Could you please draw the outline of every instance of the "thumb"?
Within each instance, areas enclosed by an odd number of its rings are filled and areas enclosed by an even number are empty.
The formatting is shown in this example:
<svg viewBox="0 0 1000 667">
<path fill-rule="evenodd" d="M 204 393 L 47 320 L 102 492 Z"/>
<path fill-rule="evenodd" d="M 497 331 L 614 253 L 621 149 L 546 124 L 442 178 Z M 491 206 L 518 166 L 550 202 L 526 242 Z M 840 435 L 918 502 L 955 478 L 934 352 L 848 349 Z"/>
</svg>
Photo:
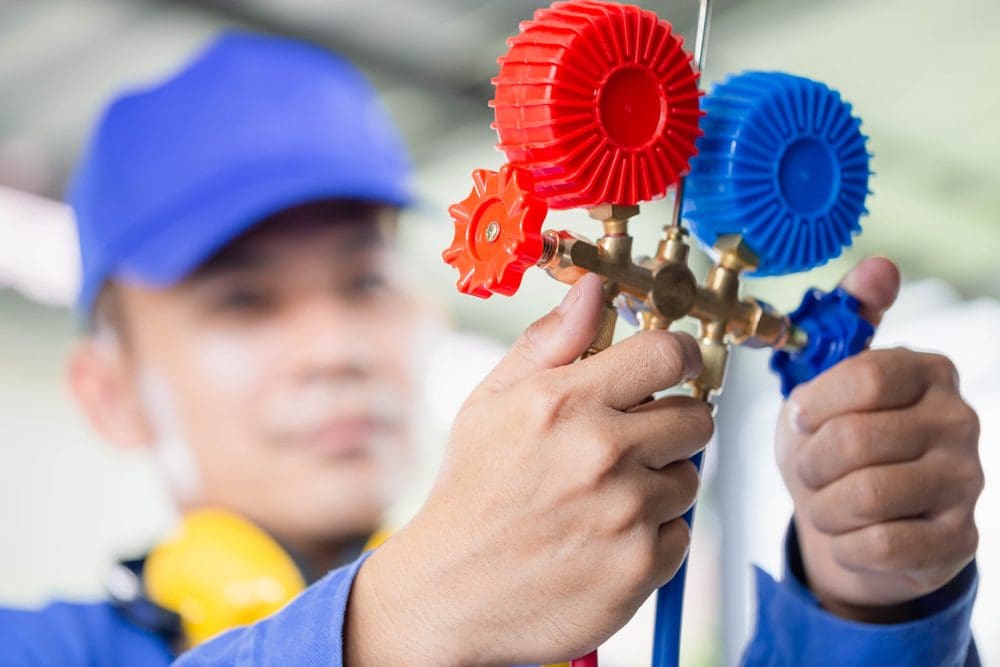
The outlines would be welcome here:
<svg viewBox="0 0 1000 667">
<path fill-rule="evenodd" d="M 860 302 L 860 315 L 876 327 L 884 314 L 896 299 L 900 286 L 900 277 L 899 270 L 894 263 L 884 257 L 869 257 L 858 263 L 842 280 L 841 285 L 845 290 Z"/>
<path fill-rule="evenodd" d="M 568 291 L 560 305 L 545 316 L 533 323 L 515 342 L 511 349 L 481 384 L 481 388 L 494 392 L 502 391 L 533 374 L 543 370 L 566 365 L 577 359 L 592 342 L 599 329 L 604 299 L 603 280 L 597 275 L 588 273 L 581 277 Z"/>
</svg>

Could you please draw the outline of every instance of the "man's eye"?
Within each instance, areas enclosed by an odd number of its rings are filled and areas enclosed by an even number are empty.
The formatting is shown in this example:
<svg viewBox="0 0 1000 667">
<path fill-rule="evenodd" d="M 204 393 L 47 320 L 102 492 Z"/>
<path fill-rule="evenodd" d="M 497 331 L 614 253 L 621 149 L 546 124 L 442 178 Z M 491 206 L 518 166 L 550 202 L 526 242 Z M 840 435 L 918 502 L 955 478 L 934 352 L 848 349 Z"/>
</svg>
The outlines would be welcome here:
<svg viewBox="0 0 1000 667">
<path fill-rule="evenodd" d="M 374 272 L 357 276 L 349 285 L 349 290 L 352 295 L 359 296 L 364 296 L 381 291 L 388 286 L 388 282 L 382 273 Z"/>
<path fill-rule="evenodd" d="M 265 311 L 273 305 L 273 300 L 266 292 L 249 289 L 241 288 L 225 292 L 216 302 L 217 310 L 231 312 L 253 313 Z"/>
</svg>

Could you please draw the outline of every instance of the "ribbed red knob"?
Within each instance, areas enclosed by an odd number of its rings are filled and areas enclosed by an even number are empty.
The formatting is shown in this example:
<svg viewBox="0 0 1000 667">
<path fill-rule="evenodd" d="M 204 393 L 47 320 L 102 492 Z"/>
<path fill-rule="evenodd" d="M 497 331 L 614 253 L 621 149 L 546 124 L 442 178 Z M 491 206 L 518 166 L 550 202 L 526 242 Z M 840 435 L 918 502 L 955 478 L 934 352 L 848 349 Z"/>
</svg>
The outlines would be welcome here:
<svg viewBox="0 0 1000 667">
<path fill-rule="evenodd" d="M 453 242 L 442 254 L 444 261 L 458 269 L 460 276 L 457 284 L 459 291 L 485 299 L 496 293 L 511 296 L 520 286 L 524 271 L 537 263 L 542 256 L 544 246 L 541 230 L 548 208 L 544 200 L 534 195 L 526 185 L 527 175 L 506 164 L 499 172 L 482 169 L 473 172 L 474 187 L 467 198 L 448 209 L 455 226 Z"/>
<path fill-rule="evenodd" d="M 605 203 L 628 205 L 661 197 L 687 170 L 699 134 L 699 92 L 691 55 L 682 49 L 683 39 L 673 33 L 670 23 L 637 6 L 591 0 L 570 0 L 536 11 L 533 20 L 521 23 L 521 33 L 509 39 L 509 52 L 499 59 L 501 71 L 493 81 L 497 94 L 493 102 L 499 145 L 511 163 L 527 171 L 533 177 L 535 191 L 554 208 L 587 207 Z"/>
</svg>

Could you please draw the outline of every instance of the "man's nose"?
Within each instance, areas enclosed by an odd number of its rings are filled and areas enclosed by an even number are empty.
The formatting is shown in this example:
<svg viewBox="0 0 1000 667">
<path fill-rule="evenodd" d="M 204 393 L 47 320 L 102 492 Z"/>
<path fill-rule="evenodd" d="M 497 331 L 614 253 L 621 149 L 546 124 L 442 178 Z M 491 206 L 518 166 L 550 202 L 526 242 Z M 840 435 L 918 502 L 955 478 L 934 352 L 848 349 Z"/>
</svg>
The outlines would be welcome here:
<svg viewBox="0 0 1000 667">
<path fill-rule="evenodd" d="M 377 352 L 377 336 L 370 319 L 332 295 L 317 295 L 302 299 L 290 313 L 288 325 L 294 334 L 287 339 L 293 348 L 289 350 L 296 375 L 306 378 L 348 374 L 366 375 L 374 364 Z"/>
</svg>

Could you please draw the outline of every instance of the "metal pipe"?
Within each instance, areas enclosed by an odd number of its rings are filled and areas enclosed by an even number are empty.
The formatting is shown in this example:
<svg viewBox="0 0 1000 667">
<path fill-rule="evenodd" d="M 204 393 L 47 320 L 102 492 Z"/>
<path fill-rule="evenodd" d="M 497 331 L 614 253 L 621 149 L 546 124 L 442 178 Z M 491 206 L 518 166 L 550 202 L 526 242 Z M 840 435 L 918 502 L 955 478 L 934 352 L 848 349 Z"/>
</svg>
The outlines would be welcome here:
<svg viewBox="0 0 1000 667">
<path fill-rule="evenodd" d="M 711 0 L 700 0 L 699 9 L 699 15 L 696 33 L 694 56 L 694 64 L 699 73 L 703 71 L 706 59 L 711 17 Z M 682 176 L 675 187 L 674 203 L 670 227 L 679 228 L 681 224 L 682 209 L 685 187 L 685 180 Z"/>
<path fill-rule="evenodd" d="M 694 62 L 699 71 L 704 70 L 709 35 L 711 15 L 711 0 L 700 0 L 699 13 L 695 44 Z"/>
</svg>

